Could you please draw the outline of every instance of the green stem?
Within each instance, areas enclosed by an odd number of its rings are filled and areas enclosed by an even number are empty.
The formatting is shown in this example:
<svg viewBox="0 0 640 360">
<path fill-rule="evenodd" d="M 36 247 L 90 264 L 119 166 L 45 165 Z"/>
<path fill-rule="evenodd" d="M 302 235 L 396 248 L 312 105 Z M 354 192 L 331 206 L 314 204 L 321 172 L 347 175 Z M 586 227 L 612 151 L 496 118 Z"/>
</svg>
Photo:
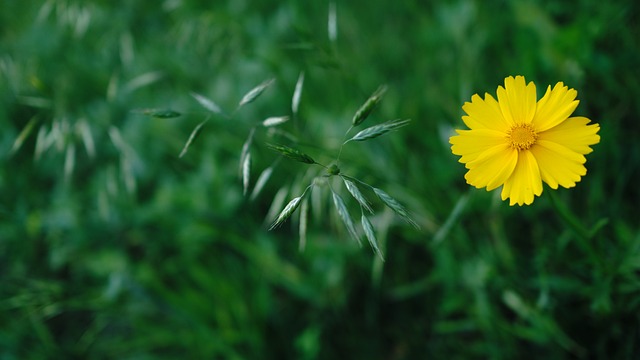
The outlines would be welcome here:
<svg viewBox="0 0 640 360">
<path fill-rule="evenodd" d="M 590 240 L 593 238 L 594 233 L 585 228 L 579 219 L 565 206 L 561 203 L 554 191 L 549 191 L 549 196 L 554 209 L 566 225 L 573 230 L 573 231 L 577 236 L 579 246 L 589 255 L 594 263 L 601 263 L 600 258 L 592 245 Z"/>
</svg>

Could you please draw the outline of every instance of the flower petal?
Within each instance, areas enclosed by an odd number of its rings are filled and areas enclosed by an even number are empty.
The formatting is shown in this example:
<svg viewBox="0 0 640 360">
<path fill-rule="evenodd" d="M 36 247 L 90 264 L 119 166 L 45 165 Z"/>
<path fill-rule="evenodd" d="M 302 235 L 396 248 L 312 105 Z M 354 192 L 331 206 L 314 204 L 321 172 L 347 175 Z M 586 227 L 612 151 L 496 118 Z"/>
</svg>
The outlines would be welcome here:
<svg viewBox="0 0 640 360">
<path fill-rule="evenodd" d="M 462 156 L 459 162 L 466 163 L 475 160 L 477 157 L 488 149 L 506 143 L 505 139 L 506 134 L 492 130 L 484 129 L 479 129 L 477 130 L 455 130 L 459 135 L 450 137 L 451 149 L 453 154 Z"/>
<path fill-rule="evenodd" d="M 539 133 L 539 139 L 555 142 L 563 145 L 571 150 L 581 154 L 587 154 L 593 151 L 589 146 L 599 143 L 601 137 L 597 134 L 600 128 L 598 124 L 586 125 L 591 121 L 585 117 L 572 117 L 558 125 L 544 132 Z"/>
<path fill-rule="evenodd" d="M 507 132 L 512 125 L 512 123 L 508 122 L 503 115 L 498 103 L 490 94 L 486 93 L 484 101 L 480 96 L 476 94 L 472 96 L 471 102 L 466 102 L 462 108 L 468 115 L 461 118 L 470 129 L 490 129 L 498 131 Z"/>
<path fill-rule="evenodd" d="M 542 180 L 552 188 L 557 189 L 559 184 L 567 189 L 575 186 L 586 173 L 586 167 L 583 165 L 586 160 L 581 154 L 576 153 L 561 145 L 548 141 L 540 141 L 530 149 L 538 162 Z"/>
<path fill-rule="evenodd" d="M 531 122 L 536 111 L 536 88 L 533 82 L 526 84 L 524 76 L 516 76 L 515 78 L 510 76 L 505 79 L 505 87 L 499 86 L 497 90 L 498 101 L 504 117 L 512 124 L 522 124 Z"/>
<path fill-rule="evenodd" d="M 539 196 L 542 192 L 542 184 L 540 171 L 535 157 L 529 150 L 519 151 L 517 164 L 511 176 L 504 184 L 501 195 L 503 201 L 510 197 L 510 206 L 515 204 L 522 205 L 524 204 L 529 205 L 534 201 L 534 195 Z"/>
<path fill-rule="evenodd" d="M 540 132 L 553 128 L 568 118 L 573 112 L 578 105 L 579 101 L 575 100 L 578 92 L 574 89 L 570 89 L 561 82 L 558 82 L 552 90 L 549 85 L 545 94 L 538 103 L 536 112 L 533 121 L 537 131 Z"/>
<path fill-rule="evenodd" d="M 489 149 L 484 152 L 473 161 L 466 164 L 466 167 L 470 169 L 465 175 L 468 184 L 472 185 L 478 188 L 486 187 L 488 191 L 493 190 L 503 184 L 512 175 L 518 159 L 518 151 L 512 148 L 506 143 Z"/>
</svg>

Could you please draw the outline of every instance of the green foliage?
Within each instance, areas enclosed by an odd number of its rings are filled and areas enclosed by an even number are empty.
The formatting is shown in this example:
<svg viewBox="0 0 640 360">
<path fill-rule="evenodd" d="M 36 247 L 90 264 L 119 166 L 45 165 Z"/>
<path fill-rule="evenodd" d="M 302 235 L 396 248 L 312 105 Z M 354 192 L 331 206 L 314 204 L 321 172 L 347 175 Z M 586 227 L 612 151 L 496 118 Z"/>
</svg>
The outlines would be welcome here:
<svg viewBox="0 0 640 360">
<path fill-rule="evenodd" d="M 640 85 L 634 71 L 640 61 L 639 8 L 635 1 L 487 1 L 399 2 L 193 1 L 123 2 L 60 0 L 0 2 L 0 252 L 0 359 L 102 358 L 309 359 L 342 358 L 408 359 L 423 358 L 485 359 L 542 358 L 634 359 L 640 355 L 640 230 L 637 219 L 640 148 L 637 142 Z M 511 208 L 492 193 L 469 188 L 447 142 L 454 128 L 461 127 L 461 105 L 475 93 L 492 92 L 508 75 L 520 75 L 543 85 L 562 82 L 578 91 L 579 113 L 601 124 L 601 141 L 589 156 L 588 173 L 574 189 L 545 192 L 531 207 Z M 364 251 L 357 245 L 364 237 L 369 244 Z M 413 121 L 384 122 L 398 117 Z"/>
</svg>

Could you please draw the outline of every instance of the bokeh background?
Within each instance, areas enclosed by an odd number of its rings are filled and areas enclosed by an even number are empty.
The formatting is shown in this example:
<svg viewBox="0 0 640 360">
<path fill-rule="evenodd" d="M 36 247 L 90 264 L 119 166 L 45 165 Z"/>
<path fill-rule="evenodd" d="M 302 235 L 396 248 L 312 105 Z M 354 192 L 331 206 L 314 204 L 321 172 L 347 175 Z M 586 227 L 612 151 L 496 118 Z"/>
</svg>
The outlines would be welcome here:
<svg viewBox="0 0 640 360">
<path fill-rule="evenodd" d="M 0 4 L 0 359 L 337 359 L 525 359 L 638 359 L 640 355 L 640 230 L 638 224 L 640 140 L 640 8 L 638 1 L 560 0 L 344 1 L 150 1 L 3 0 Z M 450 152 L 447 138 L 461 126 L 462 104 L 475 93 L 494 92 L 507 76 L 521 74 L 538 85 L 538 95 L 559 80 L 578 91 L 578 113 L 600 124 L 602 140 L 587 157 L 588 174 L 574 189 L 554 191 L 560 204 L 579 225 L 573 228 L 552 205 L 548 189 L 529 207 L 509 207 L 496 193 L 473 189 L 464 183 L 464 168 Z M 325 188 L 310 213 L 306 244 L 300 252 L 298 215 L 276 230 L 268 231 L 269 218 L 309 183 L 309 165 L 283 159 L 263 145 L 277 135 L 257 130 L 252 148 L 252 185 L 261 171 L 276 162 L 271 179 L 254 200 L 244 196 L 238 166 L 242 147 L 253 125 L 270 116 L 291 115 L 291 99 L 301 72 L 305 75 L 298 115 L 280 128 L 298 137 L 297 145 L 322 163 L 331 163 L 356 110 L 379 85 L 387 84 L 388 92 L 365 126 L 396 118 L 412 118 L 411 125 L 374 140 L 346 146 L 342 155 L 342 171 L 384 190 L 404 204 L 421 227 L 418 231 L 375 201 L 373 221 L 386 261 L 351 239 L 333 211 Z M 268 78 L 276 81 L 253 102 L 234 112 L 243 95 Z M 209 115 L 191 94 L 207 96 L 232 116 Z M 194 128 L 210 116 L 184 158 L 177 157 Z M 143 109 L 172 109 L 182 116 L 155 119 Z M 359 214 L 354 200 L 348 206 L 356 220 Z"/>
</svg>

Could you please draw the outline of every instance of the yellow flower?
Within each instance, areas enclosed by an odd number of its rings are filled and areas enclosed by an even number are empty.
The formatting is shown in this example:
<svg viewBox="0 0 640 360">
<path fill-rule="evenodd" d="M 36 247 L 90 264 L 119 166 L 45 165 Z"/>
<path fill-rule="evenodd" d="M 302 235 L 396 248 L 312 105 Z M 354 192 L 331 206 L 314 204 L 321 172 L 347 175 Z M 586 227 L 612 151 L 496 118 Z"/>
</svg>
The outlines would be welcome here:
<svg viewBox="0 0 640 360">
<path fill-rule="evenodd" d="M 577 91 L 569 88 L 559 81 L 553 88 L 549 85 L 544 96 L 536 102 L 536 88 L 533 82 L 526 83 L 523 76 L 505 78 L 505 86 L 497 89 L 497 101 L 488 93 L 483 100 L 477 93 L 462 108 L 468 115 L 461 117 L 470 130 L 456 130 L 457 135 L 450 137 L 452 153 L 461 156 L 459 160 L 469 171 L 464 175 L 467 183 L 478 188 L 486 187 L 487 192 L 503 185 L 501 196 L 503 200 L 510 199 L 510 205 L 531 204 L 542 192 L 542 180 L 553 189 L 557 189 L 558 185 L 571 189 L 586 173 L 584 155 L 592 152 L 590 145 L 597 144 L 600 140 L 598 124 L 586 125 L 591 121 L 585 117 L 569 117 L 578 105 Z"/>
</svg>

